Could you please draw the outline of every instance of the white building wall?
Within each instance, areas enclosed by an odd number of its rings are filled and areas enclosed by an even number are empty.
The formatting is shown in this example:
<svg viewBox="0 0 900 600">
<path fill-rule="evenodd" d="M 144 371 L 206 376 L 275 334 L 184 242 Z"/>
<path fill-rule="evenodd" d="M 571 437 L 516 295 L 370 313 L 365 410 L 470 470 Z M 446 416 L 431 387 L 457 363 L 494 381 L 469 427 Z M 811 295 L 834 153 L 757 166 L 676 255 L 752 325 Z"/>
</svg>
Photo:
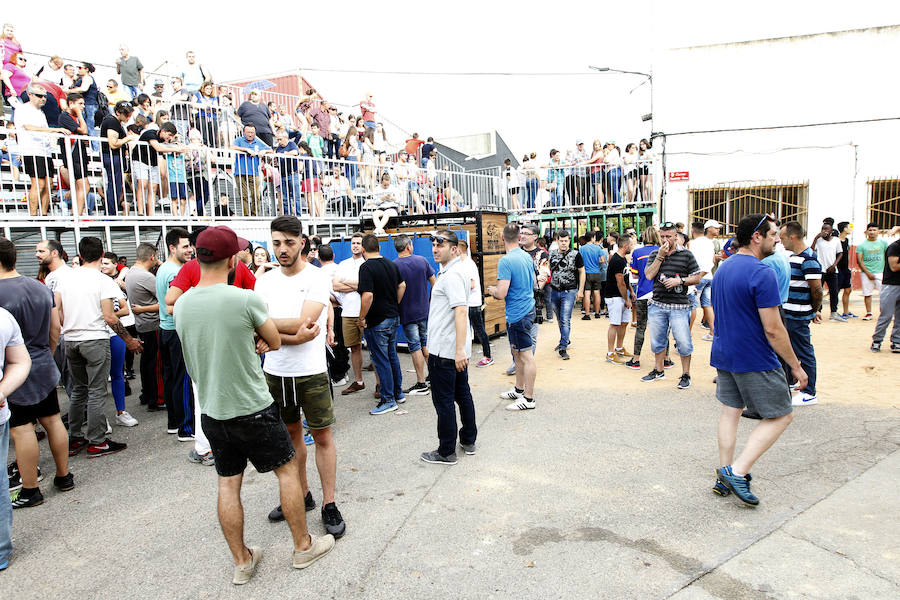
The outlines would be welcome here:
<svg viewBox="0 0 900 600">
<path fill-rule="evenodd" d="M 900 26 L 673 50 L 664 53 L 654 65 L 654 114 L 656 130 L 665 133 L 666 172 L 689 171 L 689 182 L 669 182 L 663 209 L 665 219 L 687 221 L 689 208 L 688 189 L 725 184 L 730 185 L 801 182 L 809 182 L 809 227 L 814 230 L 825 216 L 854 222 L 859 240 L 867 218 L 867 180 L 900 175 L 900 163 L 896 140 L 900 138 L 900 120 L 796 128 L 700 133 L 689 132 L 900 117 L 896 98 L 900 97 L 900 82 L 890 75 L 889 57 L 900 54 Z M 664 140 L 654 142 L 658 151 Z"/>
</svg>

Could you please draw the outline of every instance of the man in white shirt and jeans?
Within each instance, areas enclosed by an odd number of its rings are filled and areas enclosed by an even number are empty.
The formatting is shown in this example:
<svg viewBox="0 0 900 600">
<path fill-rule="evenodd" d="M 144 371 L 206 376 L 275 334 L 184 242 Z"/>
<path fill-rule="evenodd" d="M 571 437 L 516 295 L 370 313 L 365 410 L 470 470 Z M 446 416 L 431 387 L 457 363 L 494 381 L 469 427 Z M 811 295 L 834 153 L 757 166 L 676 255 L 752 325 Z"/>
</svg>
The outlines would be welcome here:
<svg viewBox="0 0 900 600">
<path fill-rule="evenodd" d="M 343 343 L 350 351 L 354 381 L 342 391 L 342 395 L 347 395 L 365 389 L 365 385 L 362 378 L 362 351 L 361 346 L 363 331 L 358 322 L 361 304 L 361 297 L 357 291 L 359 276 L 359 266 L 365 261 L 362 245 L 362 233 L 356 232 L 351 238 L 351 256 L 340 263 L 333 281 L 333 290 L 341 294 Z"/>
<path fill-rule="evenodd" d="M 713 240 L 719 233 L 721 226 L 716 220 L 707 220 L 703 225 L 703 230 L 698 232 L 697 228 L 692 227 L 694 237 L 688 247 L 694 255 L 698 265 L 704 274 L 696 287 L 695 292 L 700 304 L 703 314 L 703 319 L 709 326 L 709 333 L 703 336 L 703 341 L 712 341 L 714 330 L 714 315 L 712 307 L 710 291 L 713 278 L 713 269 L 717 258 Z"/>
<path fill-rule="evenodd" d="M 61 301 L 59 308 L 62 332 L 66 339 L 66 355 L 73 382 L 69 410 L 69 453 L 72 457 L 86 447 L 88 458 L 94 458 L 118 452 L 127 448 L 126 444 L 113 441 L 105 437 L 106 427 L 104 408 L 107 398 L 107 381 L 110 369 L 110 338 L 107 325 L 125 341 L 126 348 L 136 353 L 142 352 L 141 342 L 130 335 L 114 312 L 113 301 L 122 294 L 115 282 L 100 271 L 100 265 L 103 254 L 102 242 L 97 237 L 83 237 L 78 245 L 82 266 L 63 279 L 58 290 Z M 85 436 L 85 420 L 87 425 L 87 431 Z"/>
<path fill-rule="evenodd" d="M 822 269 L 822 283 L 828 287 L 831 313 L 829 320 L 839 322 L 846 322 L 847 320 L 838 310 L 839 288 L 837 266 L 843 253 L 840 239 L 834 233 L 834 219 L 827 217 L 823 222 L 822 228 L 810 245 L 815 252 Z"/>
<path fill-rule="evenodd" d="M 19 146 L 25 171 L 31 180 L 28 193 L 29 211 L 31 215 L 47 215 L 49 210 L 51 181 L 55 174 L 52 158 L 51 134 L 55 133 L 69 135 L 69 131 L 62 128 L 50 128 L 41 109 L 47 101 L 47 90 L 40 86 L 32 84 L 28 86 L 29 103 L 20 105 L 16 110 L 14 116 Z"/>
</svg>

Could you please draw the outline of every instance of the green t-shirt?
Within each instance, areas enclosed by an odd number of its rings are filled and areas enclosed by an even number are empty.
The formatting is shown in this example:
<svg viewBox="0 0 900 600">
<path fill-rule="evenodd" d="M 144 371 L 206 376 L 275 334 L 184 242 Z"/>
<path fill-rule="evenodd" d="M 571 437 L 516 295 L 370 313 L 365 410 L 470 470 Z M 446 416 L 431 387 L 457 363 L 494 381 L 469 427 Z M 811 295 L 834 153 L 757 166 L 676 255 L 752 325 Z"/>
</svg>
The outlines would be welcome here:
<svg viewBox="0 0 900 600">
<path fill-rule="evenodd" d="M 885 252 L 888 246 L 887 241 L 880 239 L 871 242 L 867 240 L 857 245 L 857 253 L 862 253 L 863 257 L 863 264 L 868 271 L 874 274 L 878 274 L 883 273 L 885 264 Z"/>
<path fill-rule="evenodd" d="M 266 408 L 274 402 L 269 392 L 259 357 L 255 351 L 254 331 L 268 319 L 268 312 L 261 298 L 252 291 L 224 284 L 192 288 L 179 298 L 174 309 L 175 326 L 181 342 L 188 373 L 197 386 L 200 406 L 203 413 L 216 420 L 225 420 L 254 413 Z"/>
<path fill-rule="evenodd" d="M 160 328 L 169 331 L 175 330 L 173 316 L 169 314 L 166 308 L 165 299 L 166 294 L 172 281 L 178 273 L 181 267 L 167 260 L 158 268 L 156 276 L 156 292 L 159 308 Z"/>
</svg>

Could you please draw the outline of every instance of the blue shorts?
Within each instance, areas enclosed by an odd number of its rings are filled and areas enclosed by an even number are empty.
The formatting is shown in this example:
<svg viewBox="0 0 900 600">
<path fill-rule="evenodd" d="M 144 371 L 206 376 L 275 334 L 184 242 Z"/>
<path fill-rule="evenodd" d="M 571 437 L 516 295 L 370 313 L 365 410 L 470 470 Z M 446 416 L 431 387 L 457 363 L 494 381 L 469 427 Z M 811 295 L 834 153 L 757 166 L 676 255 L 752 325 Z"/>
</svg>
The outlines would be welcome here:
<svg viewBox="0 0 900 600">
<path fill-rule="evenodd" d="M 532 328 L 536 317 L 536 313 L 533 308 L 525 317 L 513 323 L 507 323 L 507 333 L 510 345 L 515 351 L 524 351 L 529 350 L 533 347 Z"/>
<path fill-rule="evenodd" d="M 694 310 L 700 307 L 700 303 L 699 301 L 697 291 L 688 294 L 687 296 L 690 302 L 690 310 Z"/>
<path fill-rule="evenodd" d="M 169 182 L 170 193 L 170 197 L 174 199 L 185 199 L 188 197 L 187 190 L 187 184 L 183 183 Z"/>
<path fill-rule="evenodd" d="M 711 288 L 712 278 L 707 279 L 702 279 L 696 286 L 696 293 L 699 298 L 699 303 L 701 307 L 711 307 Z"/>
<path fill-rule="evenodd" d="M 407 341 L 408 351 L 411 353 L 421 350 L 423 346 L 427 346 L 427 319 L 402 325 L 404 334 Z"/>
<path fill-rule="evenodd" d="M 687 306 L 683 309 L 666 309 L 650 303 L 648 309 L 648 325 L 651 342 L 651 349 L 654 354 L 658 354 L 666 349 L 668 335 L 671 330 L 675 339 L 677 352 L 681 356 L 687 356 L 691 355 L 693 348 L 689 325 L 691 311 Z"/>
</svg>

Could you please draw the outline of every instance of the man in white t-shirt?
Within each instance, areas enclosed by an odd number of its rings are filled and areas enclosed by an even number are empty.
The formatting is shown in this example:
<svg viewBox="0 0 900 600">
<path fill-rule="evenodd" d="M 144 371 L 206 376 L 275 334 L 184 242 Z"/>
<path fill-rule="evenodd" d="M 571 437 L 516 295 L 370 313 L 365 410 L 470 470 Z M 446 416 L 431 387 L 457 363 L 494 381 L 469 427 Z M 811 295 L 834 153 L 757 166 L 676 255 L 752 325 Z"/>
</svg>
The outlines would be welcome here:
<svg viewBox="0 0 900 600">
<path fill-rule="evenodd" d="M 338 264 L 334 262 L 334 250 L 329 244 L 320 244 L 317 252 L 321 267 L 329 283 L 331 312 L 330 318 L 332 322 L 332 334 L 327 340 L 326 356 L 329 372 L 332 382 L 332 386 L 345 385 L 347 381 L 347 373 L 350 367 L 349 350 L 340 342 L 343 338 L 342 331 L 341 308 L 340 299 L 343 294 L 334 291 L 332 282 L 337 273 Z"/>
<path fill-rule="evenodd" d="M 15 110 L 14 121 L 17 132 L 17 138 L 25 172 L 31 179 L 28 196 L 29 211 L 32 216 L 48 214 L 50 202 L 50 191 L 55 170 L 52 160 L 52 146 L 50 133 L 69 135 L 69 131 L 63 128 L 49 127 L 46 117 L 41 109 L 47 101 L 48 91 L 41 86 L 32 84 L 28 86 L 29 102 L 21 105 Z"/>
<path fill-rule="evenodd" d="M 123 451 L 128 445 L 105 438 L 106 424 L 104 409 L 108 394 L 107 381 L 110 369 L 110 350 L 108 326 L 125 341 L 126 348 L 136 353 L 142 352 L 141 342 L 130 335 L 114 312 L 113 300 L 121 295 L 121 291 L 113 280 L 99 271 L 103 252 L 102 242 L 97 237 L 83 237 L 79 244 L 80 266 L 63 279 L 57 291 L 61 300 L 59 307 L 62 334 L 66 336 L 66 355 L 72 379 L 72 392 L 69 409 L 69 453 L 72 457 L 86 447 L 88 459 Z M 85 416 L 88 424 L 85 436 Z"/>
<path fill-rule="evenodd" d="M 35 256 L 40 264 L 48 269 L 49 273 L 43 282 L 54 295 L 54 304 L 58 307 L 61 303 L 58 291 L 61 281 L 73 271 L 72 267 L 68 266 L 62 257 L 64 256 L 64 248 L 58 240 L 41 240 L 36 247 Z M 58 344 L 54 354 L 54 359 L 60 372 L 60 379 L 69 397 L 72 393 L 71 389 L 72 383 L 65 355 L 65 336 L 60 335 Z"/>
<path fill-rule="evenodd" d="M 838 309 L 839 287 L 837 265 L 841 258 L 843 250 L 839 237 L 834 234 L 834 220 L 828 216 L 823 222 L 822 228 L 810 245 L 817 255 L 817 259 L 821 265 L 822 273 L 822 283 L 828 287 L 831 313 L 830 321 L 847 322 L 846 318 L 842 316 Z"/>
<path fill-rule="evenodd" d="M 695 292 L 703 313 L 703 319 L 709 326 L 709 333 L 703 336 L 703 341 L 712 341 L 714 330 L 714 316 L 712 307 L 710 290 L 713 278 L 713 269 L 715 262 L 716 253 L 714 245 L 714 239 L 721 229 L 721 225 L 715 220 L 707 220 L 700 228 L 698 223 L 692 224 L 692 230 L 693 238 L 688 247 L 693 254 L 700 269 L 704 274 L 696 287 Z"/>
<path fill-rule="evenodd" d="M 267 353 L 263 367 L 270 392 L 278 405 L 296 451 L 307 512 L 316 506 L 308 485 L 306 471 L 306 455 L 301 410 L 315 442 L 317 466 L 323 491 L 322 519 L 328 532 L 338 539 L 345 533 L 345 524 L 334 500 L 336 472 L 336 451 L 331 428 L 335 421 L 332 396 L 325 355 L 328 313 L 331 285 L 323 271 L 305 261 L 309 251 L 309 238 L 302 234 L 301 222 L 294 216 L 285 215 L 274 219 L 271 224 L 274 255 L 278 262 L 264 265 L 265 273 L 258 278 L 255 289 L 262 299 L 281 335 L 281 348 Z M 269 514 L 269 520 L 280 521 L 284 518 L 280 505 Z"/>
<path fill-rule="evenodd" d="M 359 267 L 365 261 L 362 245 L 362 233 L 357 232 L 351 237 L 350 244 L 352 256 L 339 263 L 333 282 L 333 291 L 342 294 L 340 299 L 342 310 L 342 341 L 345 347 L 350 350 L 354 381 L 342 391 L 342 395 L 347 395 L 365 389 L 365 385 L 362 379 L 362 351 L 361 346 L 363 331 L 358 322 L 361 303 L 361 298 L 357 290 L 359 275 Z"/>
<path fill-rule="evenodd" d="M 482 307 L 484 302 L 478 269 L 477 265 L 468 253 L 468 242 L 464 240 L 459 240 L 458 244 L 461 260 L 459 267 L 466 276 L 469 286 L 468 309 L 468 318 L 474 333 L 482 347 L 483 358 L 476 363 L 476 367 L 485 367 L 493 364 L 489 337 L 485 329 Z"/>
<path fill-rule="evenodd" d="M 31 360 L 18 324 L 11 314 L 0 307 L 0 464 L 7 465 L 10 436 L 9 425 L 11 413 L 7 403 L 7 397 L 17 390 L 27 379 L 31 366 Z M 9 493 L 9 479 L 6 474 L 0 474 L 0 572 L 8 567 L 8 558 L 12 549 L 11 535 L 12 509 Z"/>
</svg>

